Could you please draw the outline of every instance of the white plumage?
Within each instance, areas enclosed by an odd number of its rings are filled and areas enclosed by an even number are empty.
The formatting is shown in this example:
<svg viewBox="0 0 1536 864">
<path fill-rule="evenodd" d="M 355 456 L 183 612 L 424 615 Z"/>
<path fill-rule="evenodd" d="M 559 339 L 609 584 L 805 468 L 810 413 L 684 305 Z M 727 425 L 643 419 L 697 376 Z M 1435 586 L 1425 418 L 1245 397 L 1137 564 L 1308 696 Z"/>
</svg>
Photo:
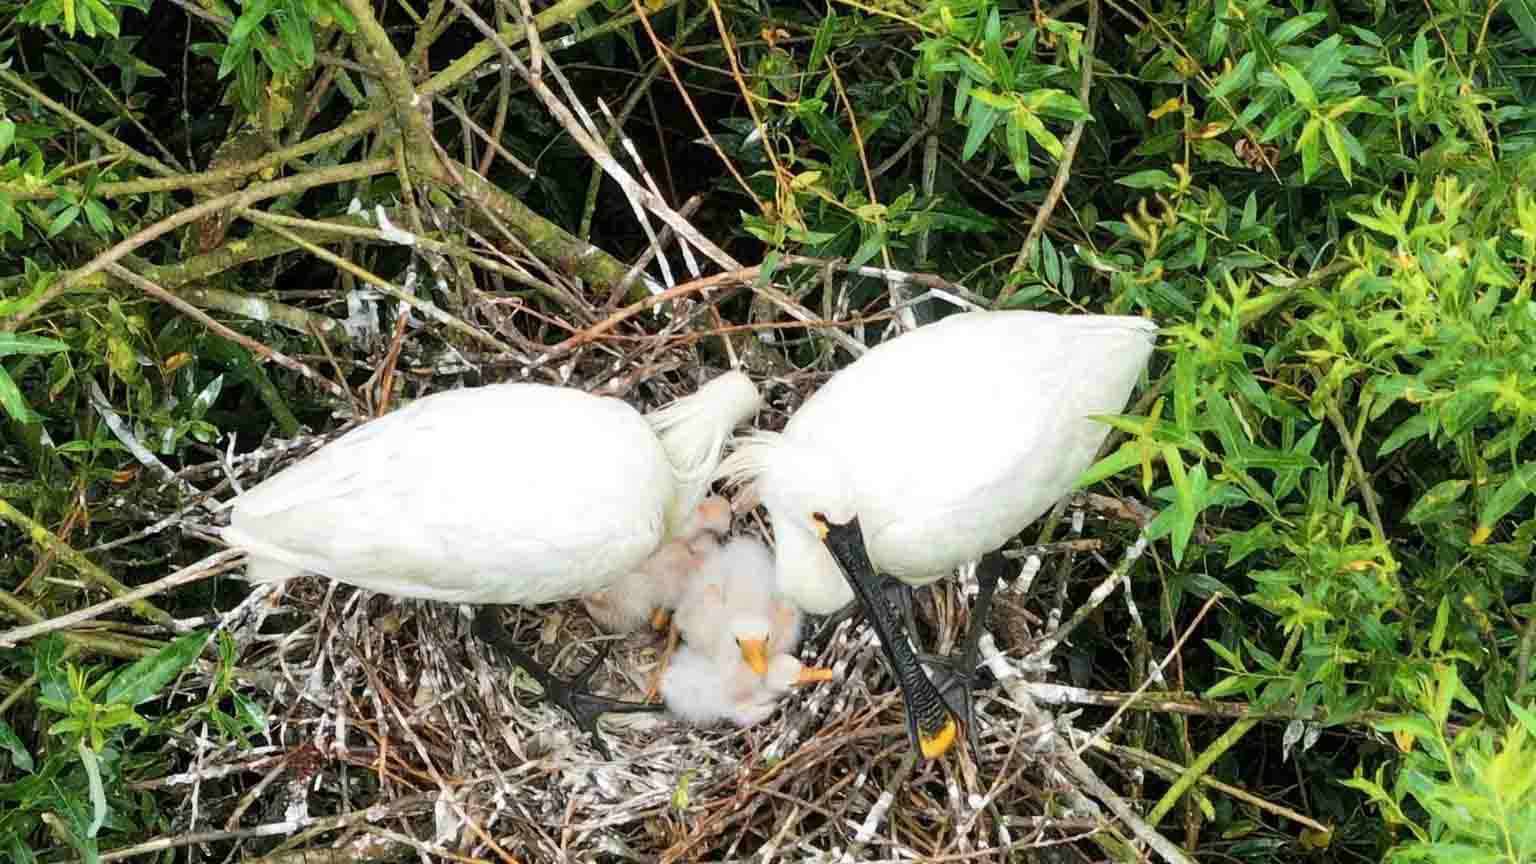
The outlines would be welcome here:
<svg viewBox="0 0 1536 864">
<path fill-rule="evenodd" d="M 854 595 L 818 535 L 812 516 L 819 512 L 838 525 L 857 515 L 869 556 L 879 571 L 912 584 L 925 584 L 1003 544 L 1070 491 L 1072 481 L 1088 466 L 1109 428 L 1087 417 L 1121 412 L 1150 355 L 1155 324 L 1142 318 L 1005 311 L 957 314 L 881 344 L 839 372 L 801 406 L 780 434 L 756 432 L 721 463 L 720 473 L 738 481 L 754 481 L 775 529 L 778 587 L 807 612 L 827 615 L 850 602 Z"/>
<path fill-rule="evenodd" d="M 237 498 L 223 538 L 249 553 L 248 579 L 274 582 L 308 571 L 389 595 L 461 603 L 525 604 L 551 602 L 594 592 L 636 568 L 683 524 L 708 487 L 701 466 L 714 465 L 731 430 L 756 412 L 761 397 L 745 375 L 733 371 L 714 380 L 696 393 L 647 418 L 620 400 L 540 384 L 508 383 L 435 393 L 352 431 Z"/>
<path fill-rule="evenodd" d="M 690 723 L 708 725 L 725 719 L 744 729 L 762 722 L 771 716 L 783 696 L 793 687 L 831 680 L 832 671 L 803 665 L 799 660 L 788 654 L 775 655 L 770 661 L 765 675 L 757 675 L 739 658 L 719 658 L 684 646 L 676 654 L 663 679 L 662 692 L 667 708 Z"/>
<path fill-rule="evenodd" d="M 792 654 L 800 642 L 800 612 L 774 590 L 774 555 L 758 538 L 737 536 L 705 559 L 681 599 L 674 620 L 688 644 L 677 651 L 663 676 L 660 691 L 669 709 L 694 723 L 709 724 L 726 718 L 738 726 L 752 726 L 769 717 L 789 687 L 831 680 L 831 670 L 803 666 Z"/>
<path fill-rule="evenodd" d="M 902 687 L 913 741 L 925 756 L 936 757 L 950 747 L 958 730 L 954 715 L 918 665 L 904 631 L 879 593 L 878 572 L 917 586 L 942 578 L 959 565 L 995 550 L 1052 506 L 1088 466 L 1109 429 L 1088 416 L 1122 412 L 1151 354 L 1156 325 L 1142 318 L 992 310 L 955 315 L 883 343 L 840 371 L 802 405 L 779 434 L 760 432 L 745 439 L 719 468 L 734 483 L 752 482 L 769 513 L 776 541 L 776 587 L 806 612 L 829 615 L 859 596 L 881 638 L 882 650 Z M 978 629 L 973 628 L 965 653 L 969 681 Z M 977 604 L 980 617 L 996 583 L 991 575 Z"/>
<path fill-rule="evenodd" d="M 392 596 L 474 604 L 538 604 L 589 595 L 636 569 L 686 526 L 703 497 L 729 434 L 757 411 L 761 397 L 744 373 L 730 372 L 646 418 L 618 399 L 537 384 L 507 383 L 433 394 L 352 431 L 236 499 L 224 539 L 249 554 L 248 579 L 278 582 L 307 571 Z M 474 632 L 527 670 L 542 686 L 544 698 L 566 709 L 606 755 L 594 724 L 602 713 L 655 710 L 655 706 L 596 697 L 583 688 L 606 651 L 569 681 L 558 678 L 506 635 L 492 605 L 481 607 Z"/>
<path fill-rule="evenodd" d="M 791 652 L 798 643 L 802 616 L 798 609 L 775 589 L 775 560 L 767 546 L 754 537 L 740 536 L 732 539 L 714 553 L 705 557 L 677 604 L 674 619 L 681 637 L 697 649 L 721 644 L 721 634 L 728 634 L 739 649 L 738 654 L 759 675 L 765 674 L 771 657 Z"/>
<path fill-rule="evenodd" d="M 676 611 L 675 622 L 687 645 L 676 653 L 662 678 L 661 691 L 668 708 L 688 720 L 702 724 L 727 719 L 739 726 L 751 726 L 769 717 L 782 696 L 792 686 L 831 679 L 831 671 L 802 665 L 792 654 L 799 642 L 801 614 L 775 591 L 773 555 L 760 540 L 746 536 L 734 538 L 707 557 L 690 582 Z"/>
</svg>

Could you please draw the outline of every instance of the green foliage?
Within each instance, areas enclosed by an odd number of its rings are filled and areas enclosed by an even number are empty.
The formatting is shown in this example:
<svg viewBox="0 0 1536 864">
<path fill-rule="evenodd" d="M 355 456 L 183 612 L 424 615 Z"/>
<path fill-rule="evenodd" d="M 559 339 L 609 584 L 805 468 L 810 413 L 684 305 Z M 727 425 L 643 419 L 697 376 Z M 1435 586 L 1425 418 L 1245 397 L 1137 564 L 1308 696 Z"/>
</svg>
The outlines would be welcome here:
<svg viewBox="0 0 1536 864">
<path fill-rule="evenodd" d="M 13 7 L 16 22 L 42 28 L 59 28 L 67 37 L 74 38 L 77 33 L 88 38 L 102 36 L 116 39 L 120 34 L 120 8 L 144 12 L 148 5 L 141 0 L 32 0 L 24 4 L 4 4 L 0 8 Z"/>
<path fill-rule="evenodd" d="M 165 689 L 197 659 L 211 634 L 205 630 L 181 636 L 156 652 L 116 671 L 82 667 L 69 660 L 63 640 L 52 636 L 31 647 L 32 671 L 40 691 L 36 702 L 49 720 L 40 756 L 30 753 L 11 727 L 0 721 L 0 747 L 6 750 L 20 778 L 0 785 L 0 844 L 17 860 L 33 860 L 27 839 L 43 824 L 67 838 L 84 861 L 96 861 L 100 831 L 134 832 L 132 817 L 139 809 L 125 785 L 123 754 L 133 743 L 130 733 L 157 734 L 178 724 L 177 712 L 166 711 L 151 720 L 137 710 L 164 695 Z"/>
<path fill-rule="evenodd" d="M 1405 829 L 1413 839 L 1394 850 L 1389 861 L 1482 862 L 1489 864 L 1519 864 L 1536 858 L 1536 724 L 1536 713 L 1511 701 L 1507 706 L 1513 716 L 1501 729 L 1480 723 L 1450 739 L 1445 733 L 1454 702 L 1481 714 L 1477 700 L 1465 690 L 1454 666 L 1444 665 L 1419 680 L 1414 706 L 1418 712 L 1375 724 L 1380 731 L 1390 733 L 1406 755 L 1403 767 L 1389 788 L 1381 767 L 1371 779 L 1358 774 L 1343 784 L 1363 791 L 1391 825 Z M 1430 815 L 1427 822 L 1409 817 L 1403 805 L 1410 800 Z"/>
<path fill-rule="evenodd" d="M 316 57 L 316 29 L 326 30 L 338 26 L 346 33 L 355 32 L 356 20 L 340 0 L 253 0 L 239 3 L 238 18 L 222 0 L 216 0 L 213 7 L 222 14 L 234 19 L 234 25 L 227 35 L 227 43 L 201 45 L 202 53 L 219 58 L 218 77 L 222 79 L 236 72 L 238 87 L 247 108 L 254 113 L 259 102 L 258 88 L 267 78 L 285 76 L 312 67 Z"/>
<path fill-rule="evenodd" d="M 898 280 L 806 276 L 785 262 L 796 254 L 937 276 L 929 285 L 1013 308 L 1148 314 L 1164 326 L 1146 403 L 1113 418 L 1114 446 L 1079 485 L 1145 500 L 1149 563 L 1135 573 L 1132 596 L 1165 643 L 1186 631 L 1201 600 L 1223 596 L 1179 655 L 1178 688 L 1327 727 L 1329 754 L 1297 746 L 1278 770 L 1258 734 L 1239 743 L 1222 776 L 1337 825 L 1331 848 L 1355 860 L 1520 861 L 1532 858 L 1533 548 L 1536 537 L 1536 225 L 1536 2 L 1330 3 L 1194 0 L 1158 5 L 1002 3 L 997 0 L 879 0 L 820 7 L 727 3 L 723 39 L 708 8 L 647 6 L 691 105 L 673 104 L 646 31 L 628 23 L 592 36 L 635 8 L 621 1 L 592 6 L 543 35 L 584 103 L 632 96 L 655 113 L 642 126 L 667 157 L 646 162 L 682 198 L 709 182 L 700 228 L 747 264 L 818 318 L 885 312 Z M 15 79 L 0 91 L 0 325 L 26 312 L 22 327 L 0 330 L 0 483 L 50 527 L 85 507 L 91 545 L 138 531 L 100 503 L 141 469 L 92 404 L 94 383 L 144 448 L 173 466 L 330 415 L 309 385 L 162 303 L 100 278 L 53 297 L 60 278 L 213 188 L 124 193 L 120 184 L 165 179 L 102 138 L 160 144 L 189 125 L 160 107 L 178 98 L 187 117 L 224 104 L 289 144 L 312 137 L 381 98 L 347 6 L 334 0 L 213 2 L 184 53 L 180 26 L 111 41 L 143 6 L 105 0 L 0 0 L 0 62 Z M 99 658 L 66 658 L 57 639 L 29 647 L 25 663 L 0 656 L 7 680 L 38 674 L 39 695 L 0 724 L 0 847 L 21 861 L 46 830 L 90 856 L 101 833 L 143 829 L 122 782 L 175 724 L 195 718 L 235 743 L 266 728 L 265 709 L 234 676 L 235 646 L 220 636 L 220 660 L 197 706 L 157 698 L 206 646 L 194 635 L 115 672 Z M 499 145 L 538 168 L 533 179 L 493 161 L 488 178 L 568 229 L 588 220 L 595 247 L 635 255 L 632 222 L 542 102 L 485 68 L 434 95 L 433 129 L 445 153 L 482 153 L 481 132 L 500 127 Z M 351 281 L 288 249 L 176 288 L 206 303 L 211 288 L 238 298 L 212 313 L 236 330 L 361 386 L 379 357 L 271 320 L 268 301 L 286 297 L 320 319 L 341 319 Z M 485 234 L 453 234 L 467 207 L 405 162 L 389 177 L 273 201 L 270 212 L 312 220 L 340 218 L 351 198 L 408 202 L 444 233 L 451 270 Z M 1208 798 L 1190 806 L 1184 827 L 1197 840 L 1240 838 L 1230 857 L 1290 861 L 1311 849 L 1292 827 Z M 420 19 L 408 3 L 381 13 L 419 83 L 480 36 L 447 5 Z M 516 302 L 529 320 L 584 327 L 597 317 L 469 273 L 470 307 Z M 1150 748 L 1185 765 L 1226 730 L 1157 714 L 1142 730 Z M 282 177 L 394 150 L 395 128 L 282 161 Z M 190 228 L 135 249 L 134 267 L 172 269 L 191 256 Z M 174 555 L 139 544 L 101 554 L 113 569 L 162 567 Z M 426 327 L 400 362 L 464 350 L 443 328 Z M 775 342 L 777 367 L 826 364 L 814 339 Z M 1120 641 L 1079 639 L 1099 675 L 1124 668 Z M 730 300 L 717 310 L 739 332 L 786 325 Z M 494 320 L 537 349 L 556 325 Z M 347 253 L 394 279 L 392 257 L 359 247 Z M 143 145 L 144 152 L 206 165 L 208 152 Z M 705 130 L 741 178 L 703 161 Z M 0 573 L 22 583 L 26 556 L 5 548 Z M 27 602 L 64 607 L 75 600 L 52 583 Z M 242 223 L 215 253 L 267 234 Z M 56 113 L 15 85 L 35 85 L 74 114 Z M 447 105 L 461 106 L 483 129 L 464 130 Z M 922 321 L 949 309 L 931 298 L 915 309 Z M 1107 688 L 1135 690 L 1142 669 Z M 132 485 L 133 499 L 173 494 Z"/>
<path fill-rule="evenodd" d="M 0 361 L 9 356 L 54 354 L 68 350 L 67 344 L 45 337 L 0 332 Z M 24 422 L 33 422 L 40 417 L 30 408 L 11 375 L 4 365 L 0 365 L 0 407 L 13 419 Z"/>
</svg>

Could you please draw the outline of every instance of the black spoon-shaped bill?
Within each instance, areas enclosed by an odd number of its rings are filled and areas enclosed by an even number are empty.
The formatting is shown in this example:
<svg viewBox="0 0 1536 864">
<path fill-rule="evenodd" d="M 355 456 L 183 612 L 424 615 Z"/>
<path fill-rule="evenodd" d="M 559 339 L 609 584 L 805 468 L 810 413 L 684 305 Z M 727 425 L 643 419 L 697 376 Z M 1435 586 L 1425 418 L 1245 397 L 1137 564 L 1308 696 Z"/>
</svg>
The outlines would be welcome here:
<svg viewBox="0 0 1536 864">
<path fill-rule="evenodd" d="M 959 724 L 935 686 L 922 669 L 912 648 L 905 626 L 880 587 L 879 578 L 868 554 L 857 517 L 842 525 L 834 525 L 818 514 L 815 518 L 824 542 L 863 606 L 879 638 L 888 665 L 900 685 L 906 710 L 909 735 L 918 751 L 927 759 L 935 759 L 947 752 L 956 740 Z"/>
</svg>

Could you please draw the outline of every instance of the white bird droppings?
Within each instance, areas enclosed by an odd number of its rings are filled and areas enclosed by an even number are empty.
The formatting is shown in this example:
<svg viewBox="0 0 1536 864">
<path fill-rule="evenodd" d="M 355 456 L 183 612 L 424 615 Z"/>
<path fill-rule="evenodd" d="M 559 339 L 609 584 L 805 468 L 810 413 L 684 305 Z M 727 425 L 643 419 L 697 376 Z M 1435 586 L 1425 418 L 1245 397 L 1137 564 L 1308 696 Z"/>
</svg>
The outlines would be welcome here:
<svg viewBox="0 0 1536 864">
<path fill-rule="evenodd" d="M 410 232 L 393 225 L 388 218 L 382 205 L 375 205 L 375 214 L 384 240 L 400 245 L 409 246 L 415 246 L 415 236 Z"/>
</svg>

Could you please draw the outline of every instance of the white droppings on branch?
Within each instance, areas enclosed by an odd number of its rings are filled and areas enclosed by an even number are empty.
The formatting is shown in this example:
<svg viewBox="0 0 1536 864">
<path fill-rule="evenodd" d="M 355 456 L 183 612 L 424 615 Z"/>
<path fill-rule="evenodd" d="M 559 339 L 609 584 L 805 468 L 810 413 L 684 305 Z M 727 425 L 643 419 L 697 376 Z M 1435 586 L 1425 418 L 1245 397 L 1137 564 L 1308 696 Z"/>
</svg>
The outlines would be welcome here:
<svg viewBox="0 0 1536 864">
<path fill-rule="evenodd" d="M 376 203 L 374 212 L 382 238 L 387 242 L 410 247 L 414 247 L 416 243 L 416 236 L 411 232 L 396 226 L 390 221 L 386 212 L 382 205 Z"/>
<path fill-rule="evenodd" d="M 94 409 L 116 438 L 126 447 L 136 460 L 160 481 L 174 484 L 183 494 L 196 495 L 198 490 L 173 472 L 143 444 L 113 408 L 97 382 L 93 378 L 88 381 L 87 396 Z M 165 432 L 173 435 L 173 430 L 168 427 Z"/>
</svg>

